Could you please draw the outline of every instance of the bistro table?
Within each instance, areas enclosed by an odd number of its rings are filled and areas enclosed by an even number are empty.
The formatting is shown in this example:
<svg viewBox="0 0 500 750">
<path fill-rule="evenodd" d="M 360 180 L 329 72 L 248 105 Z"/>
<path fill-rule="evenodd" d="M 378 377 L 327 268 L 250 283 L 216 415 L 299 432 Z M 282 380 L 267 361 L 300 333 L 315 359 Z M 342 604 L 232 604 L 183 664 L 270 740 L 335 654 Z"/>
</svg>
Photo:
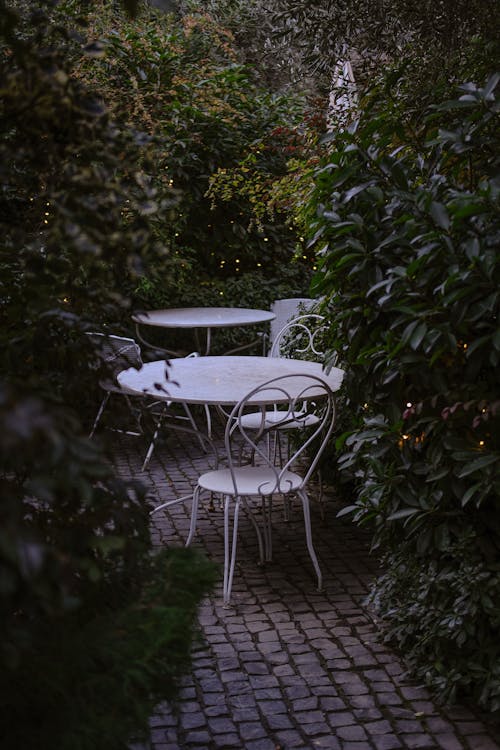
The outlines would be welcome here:
<svg viewBox="0 0 500 750">
<path fill-rule="evenodd" d="M 156 361 L 144 364 L 140 369 L 130 368 L 118 374 L 117 379 L 123 390 L 132 394 L 150 395 L 156 398 L 182 403 L 215 406 L 228 406 L 236 404 L 254 388 L 273 378 L 290 375 L 297 375 L 288 382 L 287 389 L 291 396 L 300 396 L 304 385 L 301 375 L 315 375 L 328 384 L 332 391 L 339 391 L 345 371 L 334 367 L 326 373 L 321 363 L 311 361 L 255 356 L 233 356 L 212 356 L 174 359 L 166 366 L 165 361 Z M 281 396 L 278 392 L 267 396 L 265 403 L 273 402 L 279 403 Z M 259 405 L 261 401 L 250 402 Z M 314 391 L 309 396 L 314 399 Z"/>
<path fill-rule="evenodd" d="M 258 356 L 212 356 L 172 359 L 167 367 L 165 361 L 156 361 L 144 364 L 140 369 L 130 368 L 118 374 L 117 379 L 123 390 L 132 394 L 148 395 L 174 402 L 217 407 L 232 406 L 238 403 L 252 390 L 267 381 L 284 376 L 292 376 L 287 381 L 287 394 L 293 398 L 302 398 L 305 386 L 310 386 L 310 381 L 300 375 L 313 375 L 326 382 L 332 391 L 338 391 L 343 383 L 344 371 L 333 366 L 327 373 L 320 362 Z M 289 400 L 282 390 L 273 391 L 268 389 L 264 400 L 258 398 L 247 401 L 256 406 Z M 155 513 L 173 502 L 181 502 L 188 498 L 179 498 L 156 507 L 151 513 Z M 307 398 L 314 399 L 314 389 L 309 387 L 307 391 Z M 202 435 L 214 447 L 211 440 L 209 423 L 208 434 Z"/>
<path fill-rule="evenodd" d="M 137 336 L 141 342 L 151 347 L 152 345 L 142 337 L 139 327 L 143 325 L 174 329 L 193 329 L 197 348 L 204 350 L 205 356 L 210 354 L 211 338 L 211 332 L 213 328 L 224 328 L 257 325 L 269 322 L 276 317 L 274 313 L 264 310 L 244 308 L 220 307 L 192 307 L 188 308 L 174 308 L 133 313 L 132 319 L 136 324 Z M 204 348 L 200 346 L 199 330 L 204 330 L 206 339 Z M 241 347 L 231 350 L 232 352 L 239 351 Z"/>
</svg>

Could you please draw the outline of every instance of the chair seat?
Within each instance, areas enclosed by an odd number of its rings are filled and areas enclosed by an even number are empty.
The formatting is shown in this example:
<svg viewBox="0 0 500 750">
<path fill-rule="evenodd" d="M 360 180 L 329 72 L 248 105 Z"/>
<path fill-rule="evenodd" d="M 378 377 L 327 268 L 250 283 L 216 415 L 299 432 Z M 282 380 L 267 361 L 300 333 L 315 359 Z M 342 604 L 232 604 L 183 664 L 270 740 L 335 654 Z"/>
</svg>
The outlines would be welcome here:
<svg viewBox="0 0 500 750">
<path fill-rule="evenodd" d="M 237 488 L 237 494 L 241 496 L 265 496 L 275 493 L 288 493 L 296 491 L 303 483 L 302 477 L 290 471 L 282 472 L 279 489 L 276 485 L 278 480 L 277 473 L 270 468 L 254 466 L 245 466 L 243 467 L 234 467 L 233 470 Z M 199 477 L 198 486 L 211 492 L 231 495 L 235 495 L 235 488 L 230 469 L 220 469 L 207 472 Z"/>
<path fill-rule="evenodd" d="M 281 430 L 294 429 L 303 429 L 315 425 L 319 422 L 319 418 L 316 414 L 306 413 L 301 417 L 300 412 L 296 413 L 293 418 L 286 413 L 278 410 L 269 410 L 265 412 L 264 423 L 264 429 L 269 429 L 276 428 Z M 262 412 L 243 414 L 240 418 L 240 424 L 243 429 L 254 430 L 258 430 L 262 428 Z"/>
</svg>

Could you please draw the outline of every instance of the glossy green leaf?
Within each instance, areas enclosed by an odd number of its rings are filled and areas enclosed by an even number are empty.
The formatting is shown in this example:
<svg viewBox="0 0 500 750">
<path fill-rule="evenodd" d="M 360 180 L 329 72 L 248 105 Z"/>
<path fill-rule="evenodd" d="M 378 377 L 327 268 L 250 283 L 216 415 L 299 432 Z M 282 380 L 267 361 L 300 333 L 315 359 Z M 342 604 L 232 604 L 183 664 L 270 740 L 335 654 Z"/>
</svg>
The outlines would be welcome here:
<svg viewBox="0 0 500 750">
<path fill-rule="evenodd" d="M 458 477 L 462 478 L 471 474 L 475 472 L 483 469 L 495 463 L 500 463 L 500 457 L 494 454 L 488 454 L 475 459 L 464 466 L 457 474 Z"/>
</svg>

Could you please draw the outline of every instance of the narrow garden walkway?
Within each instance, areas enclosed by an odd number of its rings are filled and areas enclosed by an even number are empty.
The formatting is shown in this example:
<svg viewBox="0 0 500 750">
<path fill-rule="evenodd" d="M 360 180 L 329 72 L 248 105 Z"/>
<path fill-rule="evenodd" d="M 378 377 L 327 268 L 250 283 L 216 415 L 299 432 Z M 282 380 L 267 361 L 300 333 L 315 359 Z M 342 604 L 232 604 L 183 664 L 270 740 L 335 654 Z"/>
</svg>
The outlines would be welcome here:
<svg viewBox="0 0 500 750">
<path fill-rule="evenodd" d="M 192 673 L 186 677 L 176 705 L 161 704 L 151 719 L 151 750 L 203 749 L 260 750 L 356 750 L 406 748 L 457 750 L 500 750 L 500 734 L 492 723 L 464 705 L 444 708 L 432 701 L 427 690 L 406 677 L 403 663 L 383 642 L 374 614 L 363 603 L 378 564 L 369 554 L 367 537 L 347 520 L 336 519 L 339 502 L 329 496 L 324 520 L 316 503 L 312 510 L 313 536 L 326 586 L 322 593 L 315 592 L 315 580 L 306 548 L 300 507 L 286 524 L 277 509 L 274 527 L 274 562 L 258 567 L 255 532 L 243 513 L 241 517 L 237 567 L 230 610 L 222 607 L 220 582 L 212 596 L 203 601 L 198 614 L 202 641 L 194 646 Z M 156 451 L 145 473 L 140 471 L 145 446 L 133 438 L 120 438 L 116 450 L 116 466 L 121 476 L 142 479 L 151 489 L 151 506 L 190 492 L 199 473 L 207 468 L 207 458 L 189 436 L 175 434 Z M 152 516 L 152 531 L 156 544 L 183 544 L 189 527 L 189 503 Z M 212 560 L 223 563 L 223 522 L 221 510 L 205 508 L 200 512 L 197 543 Z"/>
</svg>

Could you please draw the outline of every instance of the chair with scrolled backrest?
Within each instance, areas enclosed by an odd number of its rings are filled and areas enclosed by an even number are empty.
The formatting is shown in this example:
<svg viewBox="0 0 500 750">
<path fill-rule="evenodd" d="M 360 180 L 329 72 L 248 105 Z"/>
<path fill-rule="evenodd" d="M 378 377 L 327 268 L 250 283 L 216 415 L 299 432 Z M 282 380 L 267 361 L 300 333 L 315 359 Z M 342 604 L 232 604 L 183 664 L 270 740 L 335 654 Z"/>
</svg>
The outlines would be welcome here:
<svg viewBox="0 0 500 750">
<path fill-rule="evenodd" d="M 322 349 L 321 339 L 328 328 L 324 324 L 325 318 L 321 315 L 313 313 L 306 313 L 289 320 L 276 334 L 268 356 L 321 361 L 324 355 Z M 268 448 L 271 452 L 271 438 L 273 438 L 273 452 L 275 459 L 281 464 L 283 460 L 283 453 L 288 455 L 290 448 L 290 442 L 288 438 L 284 441 L 279 438 L 281 433 L 313 426 L 317 420 L 317 415 L 310 409 L 305 413 L 304 418 L 282 421 L 280 407 L 277 403 L 267 410 L 265 417 L 269 433 Z M 254 412 L 249 412 L 242 417 L 245 427 L 250 430 L 258 428 L 261 420 L 261 414 Z M 322 477 L 320 468 L 318 468 L 319 489 L 318 500 L 323 516 L 324 514 L 324 501 Z M 284 507 L 287 515 L 288 508 Z"/>
<path fill-rule="evenodd" d="M 324 321 L 324 316 L 310 313 L 301 315 L 287 322 L 276 335 L 269 356 L 274 357 L 281 357 L 286 356 L 297 359 L 321 360 L 322 352 L 318 350 L 317 346 L 321 336 L 326 331 L 326 326 L 322 325 Z M 275 406 L 267 411 L 266 417 L 269 429 L 273 426 L 279 430 L 289 430 L 299 427 L 310 426 L 314 418 L 313 414 L 308 414 L 308 423 L 304 425 L 302 421 L 282 423 L 279 413 L 279 407 Z M 259 413 L 250 412 L 243 417 L 246 429 L 256 429 L 260 423 L 261 418 Z"/>
<path fill-rule="evenodd" d="M 186 546 L 191 543 L 196 529 L 199 499 L 202 492 L 220 495 L 224 501 L 224 567 L 223 596 L 226 606 L 230 600 L 236 556 L 239 512 L 241 503 L 249 511 L 251 521 L 257 533 L 261 561 L 272 559 L 271 513 L 273 497 L 296 495 L 302 503 L 307 548 L 321 589 L 322 575 L 313 545 L 307 485 L 333 429 L 335 417 L 335 403 L 332 391 L 321 378 L 310 375 L 288 375 L 269 380 L 251 391 L 232 410 L 226 425 L 224 439 L 229 467 L 206 472 L 200 476 L 193 494 L 191 524 Z M 313 405 L 315 419 L 309 430 L 302 430 L 291 454 L 283 465 L 276 465 L 267 448 L 267 435 L 270 429 L 267 418 L 267 404 L 280 403 L 279 422 L 282 427 L 290 423 L 306 425 L 308 405 Z M 252 499 L 260 500 L 263 522 L 262 533 L 250 506 Z M 247 428 L 244 418 L 249 408 L 253 414 L 260 414 L 260 424 Z M 231 509 L 233 509 L 233 524 L 230 530 Z M 248 450 L 252 456 L 252 462 L 248 462 Z M 301 387 L 296 386 L 299 378 Z"/>
<path fill-rule="evenodd" d="M 313 313 L 306 313 L 290 319 L 276 334 L 269 353 L 269 357 L 284 357 L 289 356 L 293 358 L 320 361 L 324 355 L 322 348 L 321 336 L 326 332 L 325 317 L 319 314 Z"/>
<path fill-rule="evenodd" d="M 271 321 L 270 326 L 269 336 L 267 340 L 267 348 L 264 353 L 270 356 L 275 341 L 278 335 L 285 325 L 291 320 L 310 311 L 316 302 L 313 298 L 284 298 L 275 300 L 271 305 L 271 311 L 275 314 L 275 318 Z"/>
</svg>

